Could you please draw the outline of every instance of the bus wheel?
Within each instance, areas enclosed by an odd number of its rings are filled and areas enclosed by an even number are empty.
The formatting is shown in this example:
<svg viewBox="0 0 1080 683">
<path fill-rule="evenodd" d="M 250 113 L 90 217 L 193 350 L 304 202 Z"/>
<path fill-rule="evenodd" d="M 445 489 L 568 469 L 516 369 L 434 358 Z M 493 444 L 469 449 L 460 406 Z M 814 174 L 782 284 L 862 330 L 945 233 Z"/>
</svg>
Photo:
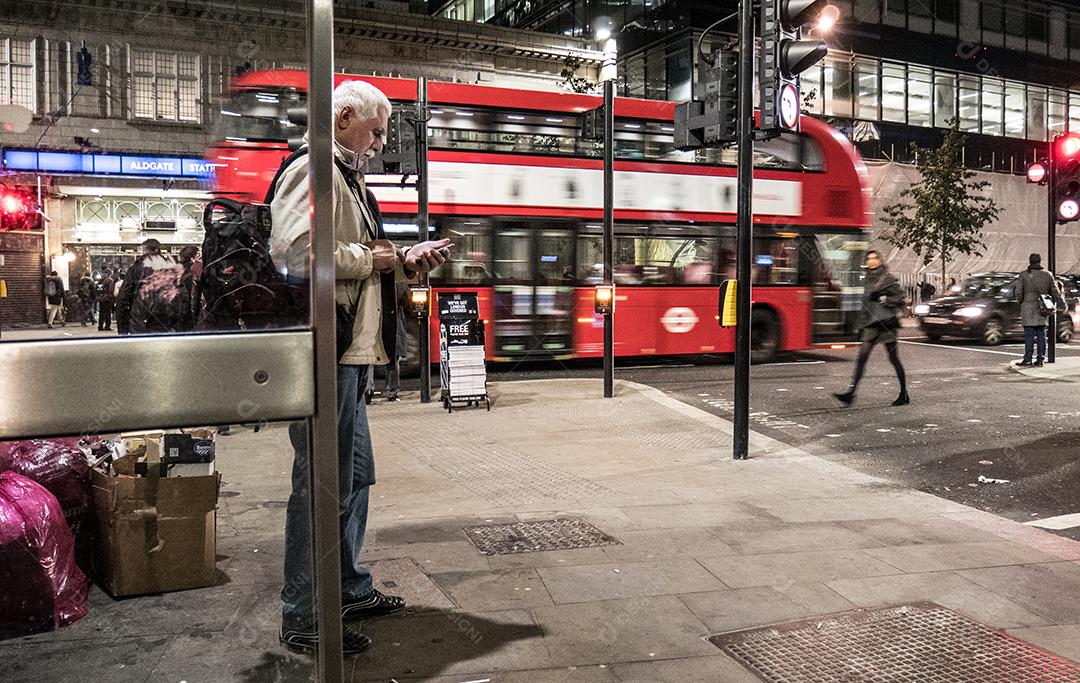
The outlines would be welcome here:
<svg viewBox="0 0 1080 683">
<path fill-rule="evenodd" d="M 751 316 L 751 363 L 761 363 L 770 362 L 776 359 L 780 350 L 781 334 L 780 323 L 775 313 L 767 309 L 753 309 Z"/>
</svg>

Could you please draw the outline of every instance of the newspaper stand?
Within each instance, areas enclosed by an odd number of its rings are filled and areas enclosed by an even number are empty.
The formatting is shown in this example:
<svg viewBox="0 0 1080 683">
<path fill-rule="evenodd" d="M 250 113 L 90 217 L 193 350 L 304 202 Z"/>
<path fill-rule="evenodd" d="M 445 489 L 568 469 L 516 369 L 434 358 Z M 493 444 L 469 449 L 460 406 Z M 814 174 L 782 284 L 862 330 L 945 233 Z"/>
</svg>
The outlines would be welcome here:
<svg viewBox="0 0 1080 683">
<path fill-rule="evenodd" d="M 438 295 L 440 330 L 440 367 L 441 395 L 444 408 L 452 412 L 454 403 L 464 403 L 469 406 L 479 405 L 482 400 L 490 411 L 490 400 L 487 393 L 486 381 L 484 325 L 479 318 L 477 292 L 445 292 Z"/>
</svg>

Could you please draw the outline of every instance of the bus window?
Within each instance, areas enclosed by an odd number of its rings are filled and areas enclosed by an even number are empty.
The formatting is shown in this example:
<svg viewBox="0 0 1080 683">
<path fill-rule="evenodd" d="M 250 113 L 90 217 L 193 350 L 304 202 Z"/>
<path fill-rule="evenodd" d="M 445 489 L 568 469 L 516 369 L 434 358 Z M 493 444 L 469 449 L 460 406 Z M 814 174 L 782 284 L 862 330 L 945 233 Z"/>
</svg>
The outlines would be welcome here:
<svg viewBox="0 0 1080 683">
<path fill-rule="evenodd" d="M 222 105 L 221 113 L 214 139 L 236 141 L 267 141 L 284 142 L 291 138 L 303 136 L 304 130 L 288 121 L 287 112 L 290 108 L 304 106 L 306 95 L 290 88 L 265 87 L 252 90 L 243 90 L 232 94 Z"/>
<path fill-rule="evenodd" d="M 465 219 L 449 218 L 441 221 L 438 227 L 439 238 L 449 238 L 454 246 L 451 250 L 447 262 L 432 271 L 431 278 L 441 285 L 478 285 L 490 284 L 492 279 L 488 265 L 488 261 L 491 250 L 491 219 L 478 217 Z"/>
<path fill-rule="evenodd" d="M 767 285 L 798 284 L 798 248 L 795 233 L 784 233 L 773 236 L 754 239 L 754 258 L 752 266 L 752 280 L 754 284 Z"/>
</svg>

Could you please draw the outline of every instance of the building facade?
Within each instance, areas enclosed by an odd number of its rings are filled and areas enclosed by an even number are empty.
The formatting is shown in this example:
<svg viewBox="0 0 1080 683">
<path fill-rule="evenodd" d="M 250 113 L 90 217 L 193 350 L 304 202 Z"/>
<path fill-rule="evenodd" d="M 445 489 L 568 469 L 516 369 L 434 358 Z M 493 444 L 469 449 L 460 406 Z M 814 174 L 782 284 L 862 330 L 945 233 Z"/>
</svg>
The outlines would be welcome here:
<svg viewBox="0 0 1080 683">
<path fill-rule="evenodd" d="M 212 172 L 200 158 L 221 132 L 222 104 L 234 75 L 265 68 L 306 68 L 303 4 L 281 0 L 234 0 L 144 1 L 47 0 L 7 5 L 0 12 L 0 166 L 3 186 L 34 204 L 38 219 L 12 227 L 0 221 L 0 279 L 7 283 L 8 298 L 0 303 L 0 325 L 39 323 L 44 320 L 43 275 L 55 269 L 71 284 L 87 271 L 97 276 L 104 267 L 123 268 L 136 255 L 140 242 L 153 236 L 171 251 L 202 242 L 202 214 Z M 561 89 L 568 59 L 585 75 L 598 69 L 600 56 L 585 40 L 479 25 L 471 26 L 409 12 L 409 3 L 390 0 L 366 5 L 339 3 L 336 11 L 336 68 L 341 72 L 527 87 L 534 89 Z"/>
<path fill-rule="evenodd" d="M 1044 150 L 1047 138 L 1067 130 L 1080 130 L 1080 83 L 1075 66 L 1080 60 L 1080 6 L 1051 2 L 984 0 L 832 0 L 841 14 L 833 31 L 825 37 L 831 50 L 822 63 L 802 74 L 802 90 L 807 111 L 824 118 L 855 141 L 865 157 L 905 161 L 913 160 L 912 144 L 933 145 L 940 141 L 940 131 L 954 118 L 969 137 L 964 159 L 970 167 L 1017 174 Z M 587 0 L 452 0 L 432 9 L 437 15 L 575 36 L 589 36 L 602 27 L 618 34 L 621 95 L 682 101 L 691 97 L 699 62 L 696 46 L 705 27 L 737 10 L 735 2 L 701 3 L 690 0 L 638 0 L 622 2 Z M 721 33 L 707 43 L 715 46 L 729 39 L 734 22 L 717 27 Z"/>
</svg>

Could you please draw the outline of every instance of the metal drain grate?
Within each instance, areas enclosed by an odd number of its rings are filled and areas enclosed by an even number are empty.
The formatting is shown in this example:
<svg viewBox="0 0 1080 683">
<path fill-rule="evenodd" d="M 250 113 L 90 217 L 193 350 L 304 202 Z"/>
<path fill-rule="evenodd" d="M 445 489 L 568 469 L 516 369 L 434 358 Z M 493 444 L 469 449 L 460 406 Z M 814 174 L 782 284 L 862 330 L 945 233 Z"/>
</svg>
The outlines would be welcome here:
<svg viewBox="0 0 1080 683">
<path fill-rule="evenodd" d="M 983 625 L 933 603 L 916 604 L 856 612 L 715 636 L 709 640 L 766 681 L 790 683 L 848 681 L 871 682 L 1007 683 L 1080 682 L 1080 666 L 1000 631 Z"/>
<path fill-rule="evenodd" d="M 576 549 L 618 544 L 617 540 L 605 534 L 589 523 L 579 519 L 558 519 L 540 521 L 478 526 L 465 528 L 466 535 L 483 555 L 494 555 Z"/>
</svg>

